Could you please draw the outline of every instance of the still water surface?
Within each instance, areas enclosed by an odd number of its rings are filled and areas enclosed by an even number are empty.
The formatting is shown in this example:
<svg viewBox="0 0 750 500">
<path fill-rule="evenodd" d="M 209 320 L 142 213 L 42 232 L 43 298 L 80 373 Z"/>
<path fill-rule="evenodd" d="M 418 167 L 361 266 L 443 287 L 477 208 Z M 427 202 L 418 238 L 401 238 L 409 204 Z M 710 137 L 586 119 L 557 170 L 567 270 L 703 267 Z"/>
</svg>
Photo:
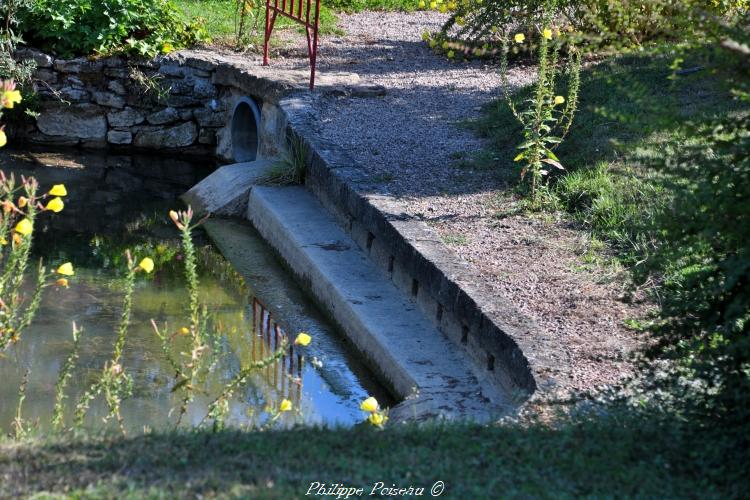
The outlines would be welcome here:
<svg viewBox="0 0 750 500">
<path fill-rule="evenodd" d="M 44 429 L 49 426 L 58 374 L 72 346 L 71 325 L 74 320 L 83 330 L 79 359 L 68 390 L 68 424 L 76 401 L 101 372 L 103 364 L 110 359 L 122 302 L 124 250 L 129 248 L 139 257 L 150 256 L 157 262 L 155 273 L 137 279 L 132 318 L 122 365 L 134 380 L 134 393 L 121 407 L 127 429 L 163 428 L 175 420 L 169 411 L 178 405 L 178 395 L 172 392 L 174 377 L 150 323 L 152 319 L 176 332 L 186 323 L 187 297 L 177 231 L 167 217 L 167 210 L 182 207 L 175 198 L 206 175 L 212 169 L 164 158 L 61 153 L 5 151 L 0 158 L 0 167 L 8 173 L 36 176 L 45 190 L 55 183 L 65 183 L 69 192 L 64 210 L 58 214 L 41 214 L 35 235 L 36 256 L 53 266 L 71 260 L 77 271 L 68 289 L 47 288 L 38 316 L 17 345 L 5 352 L 0 363 L 0 429 L 7 433 L 16 412 L 19 386 L 28 370 L 28 382 L 22 417 Z M 350 425 L 363 419 L 357 404 L 370 393 L 387 400 L 387 396 L 310 303 L 297 304 L 294 309 L 304 311 L 300 322 L 314 337 L 312 346 L 254 376 L 233 398 L 228 424 L 242 427 L 263 424 L 269 418 L 268 409 L 287 397 L 295 407 L 278 421 L 280 425 L 324 423 Z M 274 347 L 252 325 L 268 318 L 254 305 L 253 283 L 243 280 L 198 231 L 200 297 L 212 313 L 212 324 L 222 332 L 222 355 L 205 382 L 207 393 L 198 395 L 183 421 L 197 426 L 206 414 L 208 404 L 238 370 Z M 97 427 L 108 410 L 100 398 L 93 404 L 85 425 Z M 188 348 L 185 341 L 176 336 L 176 351 Z M 278 264 L 272 275 L 281 277 L 284 272 Z M 266 304 L 272 314 L 284 312 Z M 292 286 L 288 276 L 283 278 L 286 288 Z M 270 252 L 261 242 L 255 247 Z"/>
</svg>

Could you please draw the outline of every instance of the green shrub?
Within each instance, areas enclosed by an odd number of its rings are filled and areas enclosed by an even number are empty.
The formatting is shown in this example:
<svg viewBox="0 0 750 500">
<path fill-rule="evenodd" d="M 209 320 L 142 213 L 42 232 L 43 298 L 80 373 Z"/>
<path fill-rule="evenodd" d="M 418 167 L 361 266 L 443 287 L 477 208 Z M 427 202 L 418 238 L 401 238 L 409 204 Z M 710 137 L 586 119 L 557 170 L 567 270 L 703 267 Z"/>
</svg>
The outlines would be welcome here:
<svg viewBox="0 0 750 500">
<path fill-rule="evenodd" d="M 556 25 L 576 30 L 579 40 L 577 44 L 596 50 L 607 48 L 621 49 L 640 45 L 653 41 L 678 40 L 701 35 L 700 30 L 706 24 L 699 21 L 704 17 L 716 15 L 730 17 L 747 10 L 750 6 L 748 0 L 717 0 L 709 2 L 702 0 L 559 0 Z M 439 43 L 445 40 L 452 41 L 454 50 L 459 44 L 465 53 L 476 52 L 481 47 L 485 49 L 480 54 L 488 53 L 487 48 L 497 42 L 497 35 L 506 36 L 510 30 L 528 31 L 542 19 L 546 0 L 511 0 L 497 1 L 475 0 L 425 0 L 424 6 L 452 13 L 436 37 Z"/>
<path fill-rule="evenodd" d="M 181 21 L 177 10 L 170 0 L 33 0 L 19 12 L 21 22 L 20 27 L 26 42 L 65 57 L 122 52 L 150 56 L 207 40 L 208 36 L 199 20 L 188 23 Z"/>
<path fill-rule="evenodd" d="M 678 359 L 691 376 L 702 383 L 693 400 L 700 412 L 712 419 L 739 422 L 750 418 L 750 272 L 750 139 L 750 93 L 740 97 L 748 103 L 747 113 L 718 119 L 712 126 L 694 130 L 706 138 L 708 146 L 685 147 L 675 158 L 662 160 L 660 168 L 679 180 L 674 202 L 657 217 L 656 228 L 660 244 L 645 268 L 639 271 L 640 278 L 654 277 L 662 281 L 662 297 L 661 322 L 655 327 L 660 342 L 653 353 Z"/>
</svg>

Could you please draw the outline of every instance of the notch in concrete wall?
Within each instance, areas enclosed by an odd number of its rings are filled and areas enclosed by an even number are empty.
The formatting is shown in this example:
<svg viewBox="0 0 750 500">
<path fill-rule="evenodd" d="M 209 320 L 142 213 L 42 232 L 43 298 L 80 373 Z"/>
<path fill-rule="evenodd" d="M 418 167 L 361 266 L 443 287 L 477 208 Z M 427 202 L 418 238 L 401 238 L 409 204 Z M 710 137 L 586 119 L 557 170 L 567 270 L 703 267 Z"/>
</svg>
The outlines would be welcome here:
<svg viewBox="0 0 750 500">
<path fill-rule="evenodd" d="M 259 105 L 254 99 L 247 97 L 241 97 L 235 105 L 232 115 L 231 131 L 232 145 L 232 155 L 235 162 L 247 162 L 256 160 L 257 158 L 260 145 L 260 132 L 261 114 Z"/>
</svg>

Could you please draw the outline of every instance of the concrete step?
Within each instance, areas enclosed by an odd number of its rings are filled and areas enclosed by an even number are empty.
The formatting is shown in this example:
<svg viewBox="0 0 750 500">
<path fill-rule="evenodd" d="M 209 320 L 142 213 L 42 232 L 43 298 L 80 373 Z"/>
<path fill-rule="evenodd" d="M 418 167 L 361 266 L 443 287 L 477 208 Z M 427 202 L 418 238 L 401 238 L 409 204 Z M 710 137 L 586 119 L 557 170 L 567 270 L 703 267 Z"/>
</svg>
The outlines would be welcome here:
<svg viewBox="0 0 750 500">
<path fill-rule="evenodd" d="M 509 397 L 497 387 L 477 377 L 469 358 L 438 330 L 419 310 L 416 304 L 395 286 L 330 216 L 310 192 L 301 187 L 253 187 L 249 195 L 248 217 L 259 232 L 277 251 L 319 304 L 332 318 L 356 347 L 368 364 L 402 402 L 392 409 L 391 417 L 397 420 L 434 417 L 458 418 L 487 421 L 510 412 Z"/>
<path fill-rule="evenodd" d="M 248 193 L 253 185 L 258 183 L 278 161 L 274 159 L 261 159 L 250 162 L 238 163 L 220 167 L 180 197 L 186 204 L 191 206 L 197 214 L 202 215 L 209 213 L 217 215 L 238 216 L 244 215 Z"/>
</svg>

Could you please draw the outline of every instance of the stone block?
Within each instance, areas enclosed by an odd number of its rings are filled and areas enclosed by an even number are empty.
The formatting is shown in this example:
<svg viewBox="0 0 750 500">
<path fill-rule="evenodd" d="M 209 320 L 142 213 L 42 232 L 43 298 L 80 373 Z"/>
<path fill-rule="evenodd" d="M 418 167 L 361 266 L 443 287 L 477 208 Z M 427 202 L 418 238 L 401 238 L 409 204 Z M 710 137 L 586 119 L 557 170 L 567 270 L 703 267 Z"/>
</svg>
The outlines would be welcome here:
<svg viewBox="0 0 750 500">
<path fill-rule="evenodd" d="M 80 73 L 94 73 L 101 72 L 104 66 L 103 62 L 100 60 L 89 60 L 86 58 L 81 57 L 76 59 L 66 60 L 59 59 L 54 62 L 54 66 L 55 70 L 65 73 L 71 73 L 75 74 Z"/>
<path fill-rule="evenodd" d="M 124 144 L 131 144 L 133 141 L 133 136 L 131 132 L 127 131 L 114 130 L 110 130 L 107 135 L 107 142 L 111 144 L 123 145 Z"/>
<path fill-rule="evenodd" d="M 107 119 L 111 127 L 129 127 L 143 123 L 145 116 L 142 112 L 130 107 L 128 107 L 120 111 L 107 113 Z"/>
<path fill-rule="evenodd" d="M 120 109 L 124 108 L 126 103 L 123 97 L 111 92 L 94 92 L 93 97 L 95 102 L 100 105 L 112 108 Z"/>
<path fill-rule="evenodd" d="M 179 148 L 189 146 L 195 142 L 198 136 L 198 132 L 195 123 L 190 122 L 171 127 L 145 127 L 137 132 L 134 141 L 134 145 L 138 147 L 153 149 L 168 148 Z"/>
<path fill-rule="evenodd" d="M 173 123 L 177 121 L 180 117 L 178 111 L 174 108 L 168 107 L 164 109 L 154 113 L 148 115 L 146 119 L 149 124 L 154 125 L 164 125 Z"/>
<path fill-rule="evenodd" d="M 68 138 L 89 140 L 96 139 L 103 139 L 107 132 L 107 121 L 104 115 L 104 111 L 98 106 L 90 104 L 81 104 L 69 106 L 60 104 L 49 108 L 41 112 L 37 120 L 37 125 L 40 131 L 46 135 L 67 137 Z"/>
</svg>

